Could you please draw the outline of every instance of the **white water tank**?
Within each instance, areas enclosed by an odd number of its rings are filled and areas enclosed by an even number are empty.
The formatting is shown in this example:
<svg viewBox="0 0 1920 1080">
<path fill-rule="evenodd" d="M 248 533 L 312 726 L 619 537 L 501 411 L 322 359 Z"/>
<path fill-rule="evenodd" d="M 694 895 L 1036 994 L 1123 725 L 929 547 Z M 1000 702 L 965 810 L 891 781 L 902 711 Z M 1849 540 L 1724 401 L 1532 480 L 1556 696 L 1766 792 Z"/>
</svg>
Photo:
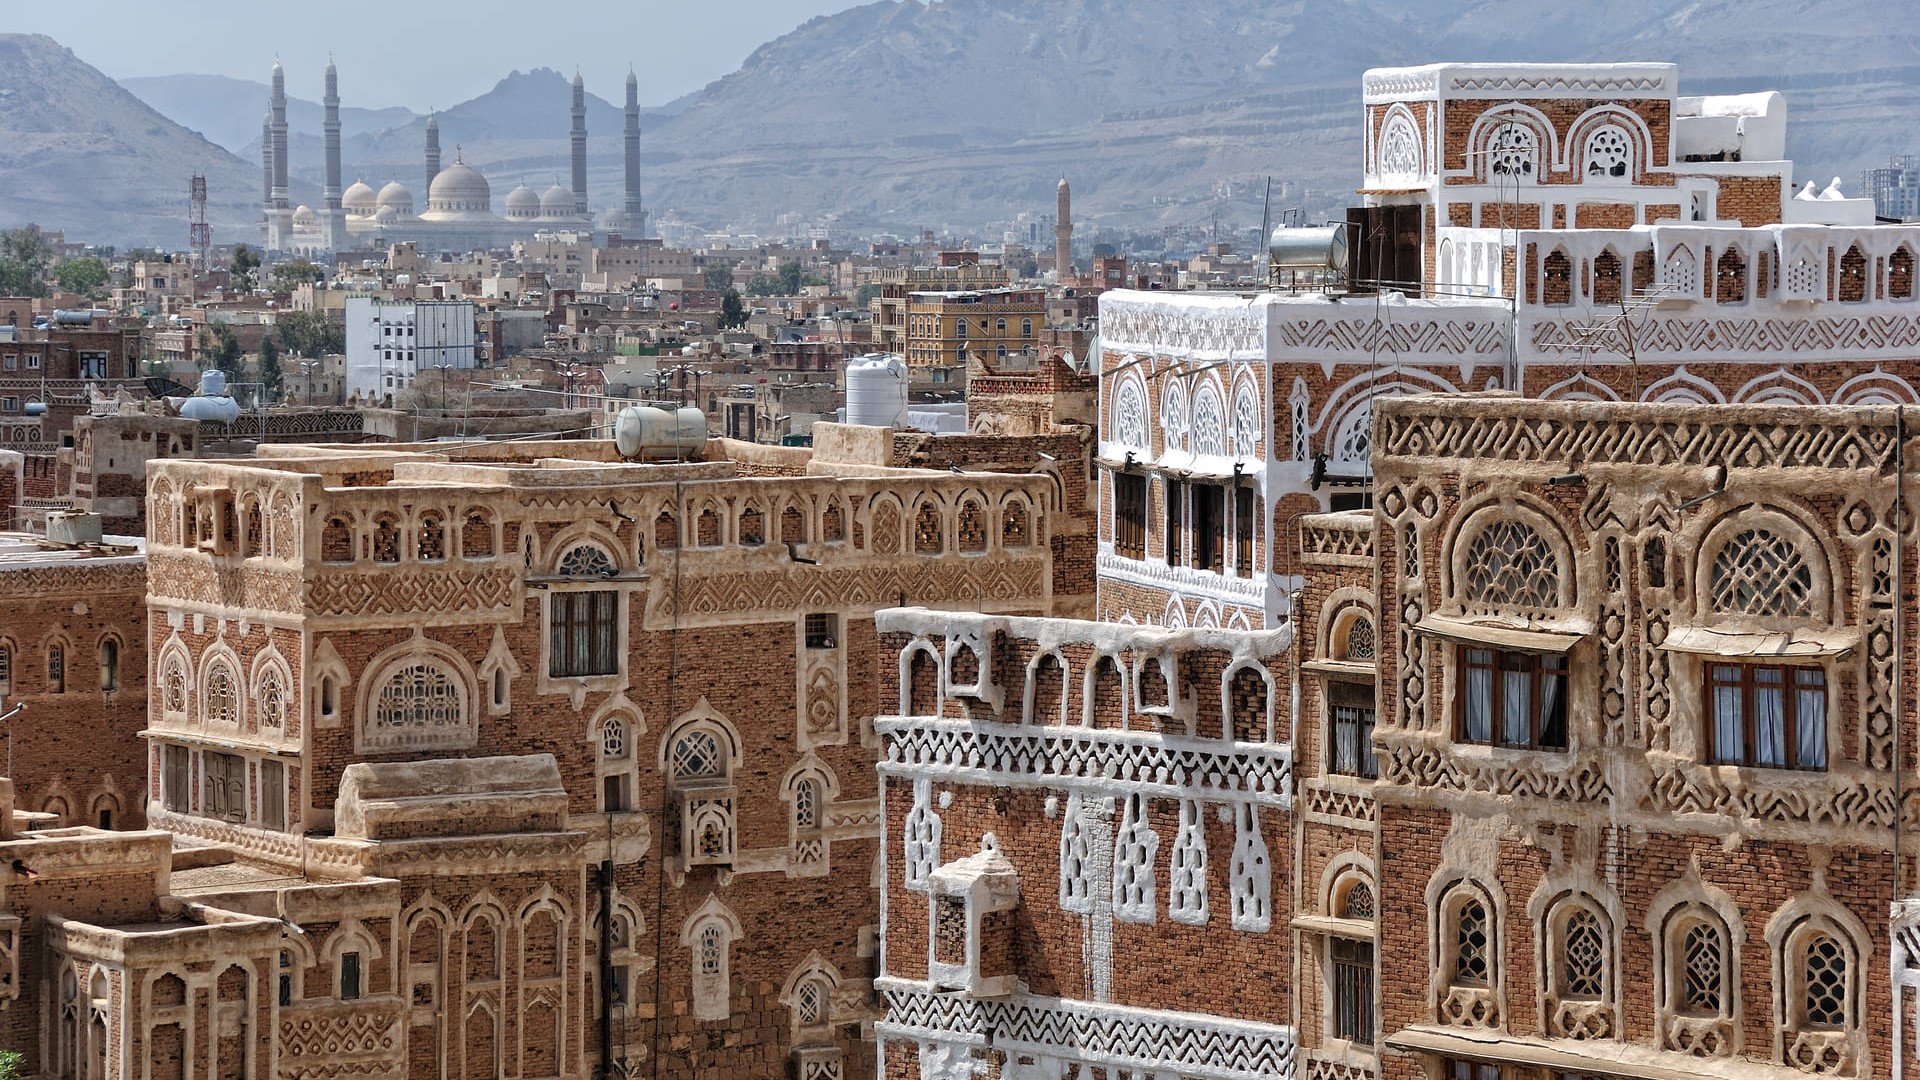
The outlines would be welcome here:
<svg viewBox="0 0 1920 1080">
<path fill-rule="evenodd" d="M 180 416 L 197 421 L 212 420 L 225 424 L 231 424 L 240 414 L 239 404 L 226 392 L 225 374 L 217 369 L 210 369 L 202 373 L 200 394 L 184 400 L 179 407 Z"/>
<path fill-rule="evenodd" d="M 846 422 L 850 424 L 896 428 L 906 427 L 908 423 L 908 372 L 900 357 L 873 355 L 850 361 L 846 369 Z"/>
<path fill-rule="evenodd" d="M 675 409 L 645 406 L 633 406 L 620 410 L 614 421 L 614 438 L 617 450 L 623 458 L 631 460 L 698 460 L 703 457 L 707 434 L 706 416 L 700 409 L 688 406 Z"/>
</svg>

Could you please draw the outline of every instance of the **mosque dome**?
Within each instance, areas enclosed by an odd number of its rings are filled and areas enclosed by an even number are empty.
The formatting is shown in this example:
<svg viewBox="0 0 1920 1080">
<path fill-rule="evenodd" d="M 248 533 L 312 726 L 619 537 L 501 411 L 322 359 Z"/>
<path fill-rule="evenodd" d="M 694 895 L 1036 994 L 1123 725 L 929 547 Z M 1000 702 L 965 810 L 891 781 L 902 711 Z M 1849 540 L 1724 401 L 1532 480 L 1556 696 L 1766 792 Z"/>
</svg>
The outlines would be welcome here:
<svg viewBox="0 0 1920 1080">
<path fill-rule="evenodd" d="M 542 208 L 540 195 L 523 182 L 509 193 L 506 199 L 506 216 L 513 219 L 534 218 L 540 215 Z"/>
<path fill-rule="evenodd" d="M 351 216 L 369 216 L 377 205 L 377 197 L 373 188 L 362 180 L 357 181 L 344 191 L 342 197 L 342 206 Z"/>
<path fill-rule="evenodd" d="M 384 226 L 392 225 L 400 219 L 400 212 L 393 206 L 382 206 L 372 215 L 372 219 L 376 224 Z"/>
<path fill-rule="evenodd" d="M 431 182 L 428 199 L 428 215 L 487 215 L 491 213 L 489 184 L 481 173 L 456 157 L 455 162 L 440 172 Z"/>
<path fill-rule="evenodd" d="M 381 208 L 392 208 L 401 216 L 412 215 L 414 206 L 414 201 L 409 188 L 394 179 L 381 189 L 377 197 L 377 205 Z"/>
<path fill-rule="evenodd" d="M 571 190 L 556 183 L 541 194 L 539 199 L 541 216 L 545 218 L 570 218 L 574 216 L 575 208 L 574 196 Z"/>
<path fill-rule="evenodd" d="M 315 223 L 315 212 L 308 206 L 302 203 L 293 211 L 292 221 L 295 226 L 309 226 Z"/>
</svg>

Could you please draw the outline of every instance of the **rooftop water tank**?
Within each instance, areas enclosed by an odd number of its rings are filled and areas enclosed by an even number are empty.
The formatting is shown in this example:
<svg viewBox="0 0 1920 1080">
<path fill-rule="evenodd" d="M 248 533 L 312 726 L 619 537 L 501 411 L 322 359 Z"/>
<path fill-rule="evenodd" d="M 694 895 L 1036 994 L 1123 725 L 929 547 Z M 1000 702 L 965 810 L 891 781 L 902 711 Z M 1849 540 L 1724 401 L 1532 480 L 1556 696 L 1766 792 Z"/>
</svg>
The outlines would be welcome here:
<svg viewBox="0 0 1920 1080">
<path fill-rule="evenodd" d="M 1344 275 L 1348 268 L 1348 243 L 1344 223 L 1319 226 L 1297 227 L 1282 227 L 1274 230 L 1269 241 L 1270 264 L 1275 269 L 1294 271 L 1328 270 Z"/>
<path fill-rule="evenodd" d="M 624 459 L 645 461 L 698 460 L 702 458 L 707 437 L 706 415 L 698 408 L 687 406 L 676 409 L 650 406 L 632 406 L 621 410 L 614 419 L 614 439 L 617 450 Z"/>
<path fill-rule="evenodd" d="M 184 400 L 178 409 L 182 417 L 198 421 L 213 420 L 225 424 L 231 424 L 240 414 L 239 404 L 226 392 L 225 374 L 217 369 L 209 369 L 202 374 L 200 394 Z"/>
<path fill-rule="evenodd" d="M 849 424 L 898 428 L 908 426 L 908 375 L 906 367 L 899 357 L 873 355 L 850 361 L 846 369 L 846 420 Z"/>
</svg>

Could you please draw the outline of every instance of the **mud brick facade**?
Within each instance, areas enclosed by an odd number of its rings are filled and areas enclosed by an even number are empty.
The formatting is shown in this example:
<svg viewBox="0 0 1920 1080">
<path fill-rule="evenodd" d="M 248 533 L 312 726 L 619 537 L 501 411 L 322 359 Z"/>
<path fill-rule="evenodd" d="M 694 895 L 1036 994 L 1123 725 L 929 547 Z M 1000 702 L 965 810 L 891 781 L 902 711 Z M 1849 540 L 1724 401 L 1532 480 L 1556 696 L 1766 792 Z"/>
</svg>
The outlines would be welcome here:
<svg viewBox="0 0 1920 1080">
<path fill-rule="evenodd" d="M 1894 409 L 1518 401 L 1482 395 L 1382 402 L 1375 446 L 1377 597 L 1355 600 L 1378 635 L 1377 838 L 1353 869 L 1377 888 L 1379 1074 L 1405 1078 L 1455 1075 L 1462 1062 L 1512 1075 L 1890 1075 L 1913 1067 L 1911 962 L 1888 910 L 1913 888 L 1911 853 L 1896 872 L 1897 832 L 1915 817 L 1900 781 L 1916 731 L 1898 681 L 1912 668 L 1911 537 L 1903 536 L 1900 464 L 1913 438 Z M 1341 669 L 1343 603 L 1315 592 L 1331 650 L 1309 668 Z M 1314 521 L 1308 544 L 1324 552 L 1331 522 Z"/>
<path fill-rule="evenodd" d="M 6 722 L 7 754 L 17 782 L 12 797 L 21 811 L 44 815 L 33 827 L 90 825 L 105 829 L 138 828 L 145 819 L 145 750 L 138 737 L 147 725 L 145 559 L 134 546 L 56 546 L 24 534 L 0 534 L 0 713 L 22 706 L 25 710 Z"/>
<path fill-rule="evenodd" d="M 887 1077 L 1115 1077 L 1152 1073 L 1225 1079 L 1285 1075 L 1293 1058 L 1286 883 L 1291 874 L 1285 659 L 1290 631 L 1180 631 L 903 609 L 876 615 L 884 649 L 899 662 L 887 667 L 880 766 L 886 860 L 881 1069 Z"/>
<path fill-rule="evenodd" d="M 1296 542 L 1303 516 L 1368 506 L 1375 403 L 1394 395 L 1499 390 L 1537 399 L 1866 405 L 1915 403 L 1920 364 L 1920 297 L 1914 279 L 1920 228 L 1874 225 L 1870 200 L 1788 197 L 1784 100 L 1772 93 L 1720 98 L 1682 97 L 1673 65 L 1449 65 L 1368 71 L 1363 80 L 1366 141 L 1357 222 L 1404 211 L 1422 222 L 1410 257 L 1421 277 L 1387 292 L 1336 282 L 1322 293 L 1174 294 L 1113 289 L 1100 296 L 1099 618 L 1167 626 L 1279 626 L 1302 579 Z M 1372 243 L 1367 225 L 1349 226 L 1349 250 Z"/>
</svg>

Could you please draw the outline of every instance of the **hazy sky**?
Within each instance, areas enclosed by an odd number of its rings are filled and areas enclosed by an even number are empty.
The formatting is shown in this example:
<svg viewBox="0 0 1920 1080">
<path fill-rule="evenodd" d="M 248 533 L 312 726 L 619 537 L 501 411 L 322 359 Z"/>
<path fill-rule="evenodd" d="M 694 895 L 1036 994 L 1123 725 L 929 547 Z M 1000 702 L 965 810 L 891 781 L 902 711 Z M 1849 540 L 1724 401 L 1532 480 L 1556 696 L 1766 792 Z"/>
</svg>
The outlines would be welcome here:
<svg viewBox="0 0 1920 1080">
<path fill-rule="evenodd" d="M 10 3 L 1 31 L 46 33 L 113 78 L 198 72 L 266 80 L 276 53 L 287 69 L 290 95 L 320 100 L 323 70 L 331 53 L 341 74 L 343 104 L 364 106 L 447 107 L 483 93 L 510 70 L 552 66 L 570 76 L 577 66 L 592 93 L 619 105 L 629 66 L 638 72 L 641 104 L 659 105 L 731 72 L 752 50 L 815 16 L 854 7 L 859 0 L 701 0 L 692 4 L 639 0 L 448 0 L 291 4 L 281 0 L 92 0 L 81 6 Z"/>
</svg>

